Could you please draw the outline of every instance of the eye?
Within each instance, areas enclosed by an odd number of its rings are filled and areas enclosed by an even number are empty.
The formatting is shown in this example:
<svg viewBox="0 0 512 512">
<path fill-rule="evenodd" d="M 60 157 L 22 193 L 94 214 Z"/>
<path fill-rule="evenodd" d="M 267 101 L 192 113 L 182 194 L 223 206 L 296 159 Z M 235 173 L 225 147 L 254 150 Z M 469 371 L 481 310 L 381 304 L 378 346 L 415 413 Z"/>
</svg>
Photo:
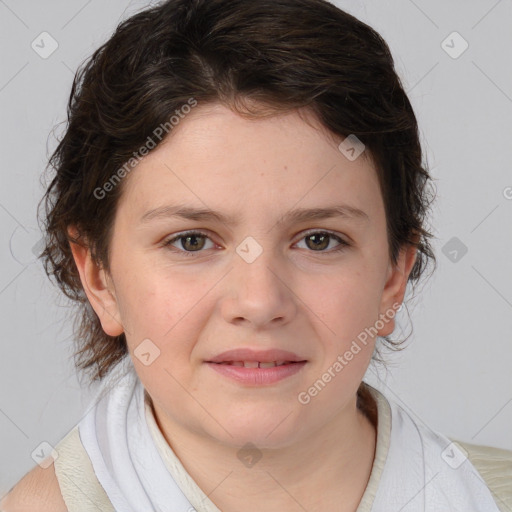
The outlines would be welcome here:
<svg viewBox="0 0 512 512">
<path fill-rule="evenodd" d="M 328 254 L 340 252 L 351 245 L 335 234 L 325 231 L 309 231 L 300 241 L 305 240 L 306 246 L 313 252 L 328 253 Z M 199 231 L 188 231 L 179 234 L 163 242 L 162 246 L 167 247 L 175 252 L 179 252 L 187 256 L 194 256 L 194 253 L 201 252 L 201 249 L 205 248 L 205 240 L 212 242 L 207 235 Z M 338 242 L 338 247 L 329 251 L 325 251 L 333 239 Z M 181 248 L 175 247 L 174 244 L 181 241 Z"/>
<path fill-rule="evenodd" d="M 163 244 L 164 247 L 171 247 L 176 242 L 181 241 L 181 246 L 183 250 L 178 250 L 188 256 L 193 256 L 193 252 L 200 252 L 201 249 L 204 248 L 204 239 L 209 239 L 206 235 L 201 232 L 197 231 L 189 231 L 180 234 L 167 240 Z M 198 239 L 203 241 L 198 241 Z"/>
<path fill-rule="evenodd" d="M 350 245 L 350 244 L 338 236 L 332 233 L 325 231 L 311 231 L 302 238 L 305 240 L 306 246 L 314 252 L 326 252 L 330 254 L 339 252 L 343 250 Z M 323 250 L 329 246 L 332 239 L 336 240 L 340 244 L 335 249 L 328 251 Z"/>
</svg>

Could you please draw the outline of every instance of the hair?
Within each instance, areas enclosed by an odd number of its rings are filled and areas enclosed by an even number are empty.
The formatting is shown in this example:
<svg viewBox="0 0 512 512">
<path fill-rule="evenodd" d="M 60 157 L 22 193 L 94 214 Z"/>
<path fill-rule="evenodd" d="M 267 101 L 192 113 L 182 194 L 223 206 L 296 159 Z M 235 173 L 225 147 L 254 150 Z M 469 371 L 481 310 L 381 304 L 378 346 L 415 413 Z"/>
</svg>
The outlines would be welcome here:
<svg viewBox="0 0 512 512">
<path fill-rule="evenodd" d="M 94 262 L 110 272 L 109 251 L 114 218 L 125 180 L 116 186 L 106 187 L 139 149 L 147 144 L 157 127 L 169 125 L 169 119 L 193 98 L 200 105 L 219 103 L 250 119 L 307 108 L 331 133 L 344 137 L 354 135 L 364 144 L 375 165 L 385 207 L 389 256 L 394 265 L 404 244 L 417 247 L 417 257 L 408 279 L 415 285 L 430 261 L 436 265 L 425 221 L 432 198 L 429 173 L 423 163 L 416 117 L 396 71 L 388 45 L 374 29 L 325 0 L 169 0 L 141 11 L 120 23 L 111 37 L 77 68 L 67 107 L 67 127 L 47 166 L 56 171 L 41 202 L 45 201 L 45 247 L 40 255 L 47 273 L 78 309 L 73 329 L 76 338 L 75 367 L 91 373 L 91 382 L 100 379 L 128 353 L 125 335 L 108 336 L 86 297 L 71 250 L 71 242 L 89 248 Z M 398 349 L 401 342 L 385 337 L 389 348 Z M 76 237 L 69 234 L 68 227 L 76 227 Z"/>
</svg>

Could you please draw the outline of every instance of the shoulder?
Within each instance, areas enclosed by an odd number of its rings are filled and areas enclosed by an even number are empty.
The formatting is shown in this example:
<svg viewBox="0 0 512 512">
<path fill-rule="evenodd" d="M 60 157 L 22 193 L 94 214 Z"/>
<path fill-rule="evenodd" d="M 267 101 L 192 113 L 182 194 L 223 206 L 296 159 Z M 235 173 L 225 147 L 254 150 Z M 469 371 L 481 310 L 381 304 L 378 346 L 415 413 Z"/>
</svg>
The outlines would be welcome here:
<svg viewBox="0 0 512 512">
<path fill-rule="evenodd" d="M 504 449 L 489 446 L 473 444 L 454 439 L 450 439 L 465 451 L 465 454 L 470 461 L 479 471 L 484 479 L 493 481 L 499 479 L 503 479 L 512 485 L 512 451 Z"/>
<path fill-rule="evenodd" d="M 476 469 L 494 496 L 499 507 L 506 507 L 499 510 L 512 510 L 512 451 L 489 446 L 473 444 L 451 439 L 454 442 L 465 451 L 466 456 Z"/>
<path fill-rule="evenodd" d="M 54 464 L 45 469 L 39 466 L 37 466 L 27 473 L 11 490 L 0 502 L 0 512 L 68 512 L 68 511 L 61 493 L 59 484 L 55 472 Z"/>
</svg>

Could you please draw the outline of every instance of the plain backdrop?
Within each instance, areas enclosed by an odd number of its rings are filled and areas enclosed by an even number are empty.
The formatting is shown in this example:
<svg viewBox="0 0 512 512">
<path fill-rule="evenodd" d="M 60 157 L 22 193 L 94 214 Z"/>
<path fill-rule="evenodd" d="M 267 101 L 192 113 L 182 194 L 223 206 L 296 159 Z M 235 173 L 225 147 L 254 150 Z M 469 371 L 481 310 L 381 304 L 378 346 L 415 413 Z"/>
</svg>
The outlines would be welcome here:
<svg viewBox="0 0 512 512">
<path fill-rule="evenodd" d="M 417 298 L 399 315 L 401 331 L 411 335 L 403 352 L 387 354 L 388 370 L 371 366 L 365 378 L 433 429 L 462 441 L 512 449 L 512 63 L 512 5 L 511 1 L 423 0 L 340 0 L 334 3 L 374 27 L 389 44 L 399 73 L 418 117 L 426 159 L 437 186 L 437 198 L 430 221 L 435 233 L 434 247 L 439 261 L 436 273 L 418 291 Z M 68 97 L 76 67 L 109 37 L 119 22 L 149 4 L 145 2 L 82 0 L 0 0 L 0 139 L 1 143 L 0 232 L 0 285 L 1 337 L 0 378 L 0 490 L 2 494 L 36 464 L 30 455 L 43 441 L 55 446 L 80 419 L 95 388 L 82 387 L 73 367 L 73 340 L 69 310 L 58 289 L 47 279 L 33 251 L 41 237 L 36 220 L 36 207 L 44 191 L 39 179 L 63 129 Z M 45 59 L 31 45 L 44 37 L 46 52 L 58 43 L 57 49 Z"/>
</svg>

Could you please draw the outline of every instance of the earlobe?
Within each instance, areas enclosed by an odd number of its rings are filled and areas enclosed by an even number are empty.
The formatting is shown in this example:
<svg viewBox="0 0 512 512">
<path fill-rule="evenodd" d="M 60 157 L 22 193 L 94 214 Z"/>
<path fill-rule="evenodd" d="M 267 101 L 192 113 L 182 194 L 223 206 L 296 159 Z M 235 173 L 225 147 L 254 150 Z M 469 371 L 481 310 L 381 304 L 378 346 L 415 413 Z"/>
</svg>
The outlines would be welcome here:
<svg viewBox="0 0 512 512">
<path fill-rule="evenodd" d="M 388 319 L 383 328 L 379 330 L 378 335 L 383 336 L 391 334 L 395 327 L 395 322 L 394 318 L 397 310 L 397 306 L 403 302 L 409 276 L 415 264 L 417 255 L 417 247 L 413 245 L 407 245 L 402 247 L 396 265 L 390 264 L 387 280 L 383 292 L 381 300 L 380 317 Z"/>
<path fill-rule="evenodd" d="M 115 293 L 113 287 L 109 282 L 109 277 L 107 273 L 104 269 L 99 267 L 92 257 L 91 252 L 87 244 L 83 245 L 70 241 L 70 247 L 79 273 L 83 288 L 92 307 L 98 316 L 105 333 L 111 336 L 118 336 L 124 332 L 124 328 L 120 321 L 120 314 Z M 68 233 L 71 237 L 76 238 L 77 232 L 75 228 L 68 228 Z"/>
</svg>

